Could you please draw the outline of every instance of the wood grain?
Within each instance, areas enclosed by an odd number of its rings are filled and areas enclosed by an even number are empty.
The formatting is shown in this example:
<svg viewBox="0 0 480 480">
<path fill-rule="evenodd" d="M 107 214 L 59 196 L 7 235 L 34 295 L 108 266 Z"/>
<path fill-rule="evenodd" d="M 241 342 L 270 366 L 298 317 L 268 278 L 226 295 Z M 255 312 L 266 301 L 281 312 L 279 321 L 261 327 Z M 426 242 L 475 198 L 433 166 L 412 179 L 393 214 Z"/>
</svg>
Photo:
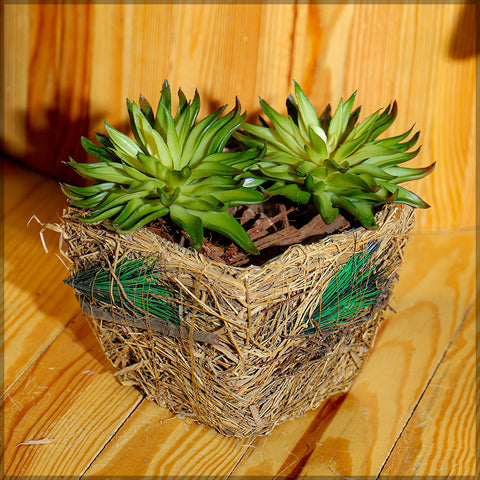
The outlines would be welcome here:
<svg viewBox="0 0 480 480">
<path fill-rule="evenodd" d="M 97 341 L 83 316 L 79 314 L 18 380 L 6 394 L 3 407 L 5 414 L 4 456 L 5 474 L 14 476 L 53 475 L 81 475 L 105 444 L 125 420 L 141 399 L 140 393 L 133 388 L 122 387 L 112 374 L 112 369 L 105 359 Z M 38 445 L 17 445 L 23 441 L 53 439 L 51 443 Z"/>
<path fill-rule="evenodd" d="M 429 381 L 457 327 L 461 322 L 474 296 L 474 263 L 475 245 L 473 232 L 459 234 L 421 235 L 414 237 L 407 249 L 406 260 L 401 272 L 401 280 L 396 290 L 395 315 L 391 315 L 383 325 L 370 358 L 347 396 L 333 401 L 297 420 L 278 426 L 268 439 L 261 439 L 234 471 L 234 475 L 252 476 L 269 474 L 301 476 L 306 475 L 342 475 L 347 477 L 378 474 L 399 434 L 407 423 L 412 410 Z"/>
<path fill-rule="evenodd" d="M 72 295 L 71 289 L 61 282 L 68 276 L 68 271 L 56 256 L 58 248 L 58 235 L 45 233 L 45 239 L 50 252 L 45 254 L 39 234 L 41 228 L 39 224 L 33 221 L 27 226 L 29 220 L 34 214 L 45 222 L 57 222 L 66 203 L 56 181 L 48 180 L 38 174 L 26 171 L 23 167 L 7 163 L 4 172 L 5 211 L 4 222 L 5 239 L 4 243 L 5 267 L 4 288 L 4 325 L 5 331 L 2 345 L 4 357 L 4 387 L 6 391 L 14 381 L 62 330 L 70 319 L 79 311 L 79 307 Z"/>
<path fill-rule="evenodd" d="M 8 153 L 44 171 L 73 180 L 72 173 L 60 163 L 70 155 L 81 161 L 87 158 L 80 148 L 79 137 L 103 129 L 103 118 L 120 129 L 127 129 L 126 96 L 136 100 L 141 92 L 155 104 L 164 78 L 168 78 L 174 90 L 181 86 L 190 97 L 197 86 L 204 99 L 203 114 L 223 103 L 232 104 L 237 94 L 254 121 L 258 108 L 258 95 L 262 96 L 276 108 L 283 109 L 286 96 L 292 91 L 292 78 L 298 80 L 319 110 L 358 89 L 357 101 L 366 115 L 396 99 L 399 105 L 398 120 L 390 133 L 403 132 L 414 123 L 421 132 L 422 152 L 414 163 L 426 165 L 436 160 L 437 168 L 433 175 L 415 184 L 415 190 L 434 207 L 419 217 L 417 231 L 433 231 L 473 226 L 475 222 L 474 200 L 475 196 L 475 4 L 357 3 L 345 4 L 303 3 L 271 4 L 225 3 L 144 4 L 36 5 L 10 4 L 5 6 L 5 123 L 3 135 Z"/>
<path fill-rule="evenodd" d="M 6 239 L 5 262 L 7 273 L 5 288 L 6 301 L 5 348 L 9 389 L 4 394 L 5 428 L 4 464 L 8 475 L 99 475 L 112 477 L 122 475 L 267 475 L 325 475 L 362 476 L 384 474 L 436 474 L 444 471 L 443 458 L 458 474 L 471 472 L 473 436 L 472 374 L 472 313 L 458 330 L 474 297 L 474 268 L 475 234 L 474 230 L 415 235 L 408 247 L 400 281 L 395 292 L 397 314 L 391 314 L 381 330 L 372 354 L 349 394 L 332 400 L 313 412 L 279 426 L 270 436 L 257 439 L 254 443 L 227 438 L 197 424 L 174 417 L 165 410 L 142 398 L 136 389 L 119 385 L 84 318 L 76 313 L 79 309 L 70 290 L 61 283 L 66 271 L 54 254 L 57 240 L 55 235 L 46 235 L 51 254 L 43 253 L 36 225 L 24 226 L 33 212 L 46 221 L 55 221 L 64 203 L 56 183 L 21 167 L 6 163 Z M 412 462 L 405 461 L 405 452 L 415 441 L 419 451 Z"/>
<path fill-rule="evenodd" d="M 87 476 L 109 477 L 120 474 L 125 475 L 176 476 L 225 476 L 229 474 L 248 448 L 251 448 L 250 441 L 223 436 L 190 420 L 184 420 L 174 416 L 165 409 L 159 407 L 151 401 L 145 400 L 117 433 L 114 439 L 109 443 L 86 473 Z"/>
<path fill-rule="evenodd" d="M 475 340 L 478 335 L 475 330 L 475 307 L 473 306 L 455 336 L 443 360 L 425 391 L 406 428 L 402 433 L 380 476 L 388 478 L 394 475 L 411 476 L 441 475 L 450 476 L 476 476 L 475 468 L 478 455 L 476 448 L 476 429 L 478 425 L 475 419 L 476 411 L 475 370 Z"/>
</svg>

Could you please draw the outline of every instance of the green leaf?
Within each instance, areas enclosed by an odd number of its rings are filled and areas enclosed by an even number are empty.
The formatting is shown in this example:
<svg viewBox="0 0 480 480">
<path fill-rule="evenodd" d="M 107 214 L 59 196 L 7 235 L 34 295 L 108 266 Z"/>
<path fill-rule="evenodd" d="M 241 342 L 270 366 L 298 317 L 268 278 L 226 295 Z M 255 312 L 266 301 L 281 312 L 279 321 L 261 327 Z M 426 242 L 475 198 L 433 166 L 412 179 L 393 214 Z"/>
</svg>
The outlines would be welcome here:
<svg viewBox="0 0 480 480">
<path fill-rule="evenodd" d="M 175 125 L 178 127 L 178 122 L 180 119 L 184 119 L 188 117 L 188 115 L 185 115 L 185 111 L 189 108 L 190 104 L 187 100 L 187 99 L 181 88 L 178 91 L 178 96 L 179 102 L 178 106 L 177 111 L 174 118 Z M 177 133 L 181 132 L 179 131 L 181 130 L 177 129 Z"/>
<path fill-rule="evenodd" d="M 386 181 L 380 180 L 379 179 L 379 183 L 386 189 L 392 193 L 397 193 L 396 203 L 402 203 L 407 204 L 414 207 L 421 208 L 430 208 L 430 205 L 423 201 L 419 196 L 408 190 L 398 185 L 392 184 Z"/>
<path fill-rule="evenodd" d="M 320 166 L 324 164 L 324 162 L 328 157 L 321 155 L 314 150 L 309 146 L 305 144 L 305 150 L 307 154 L 307 158 L 316 166 Z"/>
<path fill-rule="evenodd" d="M 174 122 L 171 116 L 169 111 L 166 110 L 166 107 L 162 106 L 163 111 L 166 122 L 167 131 L 166 132 L 166 141 L 169 152 L 173 161 L 173 169 L 179 170 L 185 166 L 181 164 L 181 155 L 182 151 L 177 133 Z"/>
<path fill-rule="evenodd" d="M 433 171 L 435 163 L 429 165 L 431 166 L 420 168 L 410 168 L 400 167 L 394 166 L 385 168 L 385 171 L 392 176 L 393 179 L 389 179 L 391 183 L 397 183 L 419 179 L 424 177 Z"/>
<path fill-rule="evenodd" d="M 231 117 L 225 116 L 230 119 L 225 122 L 223 126 L 220 128 L 220 124 L 219 122 L 217 133 L 213 137 L 207 151 L 207 155 L 212 154 L 218 152 L 222 152 L 227 142 L 230 138 L 233 132 L 239 128 L 244 122 L 246 117 L 246 113 L 239 115 L 240 109 L 241 108 L 238 99 L 236 99 L 236 104 L 234 108 L 230 113 Z"/>
<path fill-rule="evenodd" d="M 330 122 L 328 130 L 328 141 L 327 145 L 330 152 L 335 150 L 349 122 L 351 109 L 356 95 L 356 91 L 344 104 L 342 98 Z"/>
<path fill-rule="evenodd" d="M 70 197 L 70 204 L 78 208 L 83 208 L 87 209 L 96 207 L 103 202 L 105 198 L 109 196 L 108 192 L 101 192 L 91 196 L 87 197 L 81 197 L 74 195 L 69 195 L 68 190 L 62 189 L 65 194 Z"/>
<path fill-rule="evenodd" d="M 328 179 L 328 185 L 331 186 L 347 189 L 352 188 L 358 188 L 369 191 L 369 184 L 358 175 L 346 173 L 342 174 L 338 174 Z"/>
<path fill-rule="evenodd" d="M 108 149 L 108 148 L 112 148 L 115 146 L 114 145 L 110 138 L 106 135 L 96 132 L 95 135 L 97 139 L 98 142 L 104 147 Z"/>
<path fill-rule="evenodd" d="M 100 213 L 113 207 L 126 204 L 132 200 L 139 199 L 143 199 L 149 195 L 149 191 L 140 191 L 132 192 L 117 190 L 111 192 L 105 200 L 100 204 L 99 204 L 95 211 Z M 140 204 L 143 202 L 136 202 Z"/>
<path fill-rule="evenodd" d="M 203 230 L 203 224 L 200 217 L 188 211 L 184 208 L 175 204 L 170 206 L 170 217 L 178 226 L 186 231 L 190 238 L 189 240 L 192 247 L 198 250 L 202 247 L 204 235 Z"/>
<path fill-rule="evenodd" d="M 213 176 L 233 176 L 237 171 L 236 169 L 228 166 L 221 163 L 209 161 L 204 161 L 194 168 L 190 176 L 190 180 L 191 180 Z"/>
<path fill-rule="evenodd" d="M 153 127 L 155 119 L 154 118 L 154 114 L 151 106 L 146 98 L 142 95 L 140 95 L 139 100 L 140 109 L 152 127 Z"/>
<path fill-rule="evenodd" d="M 141 165 L 141 170 L 149 175 L 153 177 L 158 178 L 164 181 L 168 170 L 167 168 L 163 166 L 157 158 L 142 153 L 138 153 L 137 157 Z"/>
<path fill-rule="evenodd" d="M 98 146 L 85 137 L 81 136 L 81 144 L 85 151 L 90 155 L 100 160 L 109 161 L 118 161 L 118 157 L 114 153 L 110 151 L 106 148 Z"/>
<path fill-rule="evenodd" d="M 315 130 L 310 126 L 308 130 L 310 140 L 315 151 L 321 158 L 328 158 L 328 152 L 327 145 L 324 140 L 319 134 L 319 129 L 322 127 L 317 127 Z M 324 133 L 323 130 L 320 131 Z"/>
<path fill-rule="evenodd" d="M 216 192 L 212 192 L 212 195 L 224 204 L 229 207 L 234 206 L 255 204 L 262 203 L 265 199 L 265 195 L 258 191 L 250 188 L 243 187 L 239 187 L 231 190 L 221 190 Z"/>
<path fill-rule="evenodd" d="M 399 145 L 404 145 L 399 142 L 406 139 L 409 136 L 413 129 L 413 125 L 409 130 L 402 134 L 397 136 L 381 139 L 377 140 L 376 139 L 374 143 L 385 147 L 391 147 L 395 148 Z M 420 131 L 416 133 L 416 138 L 415 143 L 418 139 Z"/>
<path fill-rule="evenodd" d="M 420 148 L 412 152 L 401 152 L 375 156 L 369 157 L 363 161 L 367 164 L 372 164 L 377 165 L 383 168 L 397 165 L 408 161 L 412 159 L 418 155 Z"/>
<path fill-rule="evenodd" d="M 212 190 L 227 189 L 235 188 L 237 185 L 237 181 L 230 177 L 210 176 L 199 180 L 195 180 L 193 183 L 185 184 L 182 188 L 182 193 L 186 195 L 190 195 L 199 196 L 211 194 Z"/>
<path fill-rule="evenodd" d="M 364 200 L 358 199 L 349 199 L 345 197 L 339 196 L 332 196 L 332 204 L 335 206 L 343 209 L 355 216 L 362 224 L 365 228 L 370 229 L 374 229 L 379 228 L 375 221 L 374 215 L 368 202 Z"/>
<path fill-rule="evenodd" d="M 225 205 L 212 194 L 208 195 L 206 194 L 202 196 L 189 196 L 182 194 L 180 194 L 175 203 L 181 206 L 192 210 L 205 211 L 218 211 L 224 209 Z"/>
<path fill-rule="evenodd" d="M 190 162 L 201 138 L 203 138 L 209 130 L 214 125 L 216 120 L 221 116 L 226 107 L 227 106 L 223 106 L 197 123 L 191 130 L 183 148 L 181 160 L 181 165 L 188 165 Z"/>
<path fill-rule="evenodd" d="M 122 133 L 110 126 L 105 122 L 106 129 L 109 135 L 115 146 L 115 150 L 119 149 L 130 156 L 136 158 L 137 153 L 141 151 L 138 145 L 126 135 Z"/>
<path fill-rule="evenodd" d="M 60 183 L 62 191 L 64 187 L 69 191 L 74 193 L 79 196 L 84 197 L 97 194 L 101 192 L 105 192 L 111 190 L 116 184 L 112 182 L 105 182 L 87 186 L 78 187 L 72 185 Z"/>
<path fill-rule="evenodd" d="M 330 224 L 334 221 L 337 216 L 339 212 L 338 208 L 334 208 L 331 200 L 331 196 L 328 192 L 322 191 L 315 191 L 312 195 L 313 202 L 317 209 L 320 213 L 325 223 Z"/>
<path fill-rule="evenodd" d="M 88 223 L 93 223 L 111 218 L 113 216 L 117 213 L 122 210 L 123 207 L 120 205 L 121 206 L 117 206 L 110 209 L 97 214 L 96 215 L 94 211 L 86 217 L 85 218 L 79 217 L 77 218 L 83 222 Z"/>
<path fill-rule="evenodd" d="M 348 158 L 350 156 L 363 144 L 363 137 L 358 137 L 360 138 L 355 138 L 349 141 L 347 141 L 338 147 L 332 156 L 332 158 L 338 162 Z"/>
<path fill-rule="evenodd" d="M 133 179 L 123 173 L 123 167 L 114 167 L 104 162 L 90 163 L 80 164 L 82 163 L 76 163 L 72 158 L 68 164 L 68 165 L 75 169 L 78 173 L 86 178 L 90 178 L 91 179 L 130 185 Z"/>
<path fill-rule="evenodd" d="M 127 99 L 126 104 L 127 102 L 127 108 L 129 116 L 131 129 L 135 139 L 137 143 L 140 147 L 143 152 L 147 154 L 147 150 L 145 144 L 145 140 L 138 130 L 137 125 L 139 125 L 139 121 L 137 117 L 142 114 L 140 110 L 136 104 Z M 112 146 L 113 149 L 113 143 Z"/>
<path fill-rule="evenodd" d="M 267 191 L 270 195 L 281 195 L 295 202 L 302 204 L 307 204 L 311 198 L 311 194 L 302 189 L 296 184 L 284 184 L 284 185 L 273 187 L 275 188 L 268 188 Z"/>
<path fill-rule="evenodd" d="M 283 116 L 274 110 L 267 102 L 260 98 L 260 104 L 262 109 L 272 123 L 273 126 L 278 130 L 282 131 L 290 136 L 296 137 L 294 136 L 298 134 L 298 128 L 292 128 L 292 124 Z"/>
<path fill-rule="evenodd" d="M 294 124 L 298 126 L 298 107 L 293 96 L 293 95 L 290 94 L 287 99 L 286 101 L 287 111 L 289 116 L 294 123 Z"/>
<path fill-rule="evenodd" d="M 374 177 L 389 180 L 395 177 L 386 172 L 386 170 L 376 165 L 372 164 L 368 164 L 364 162 L 351 168 L 348 172 L 356 174 L 368 174 Z"/>
<path fill-rule="evenodd" d="M 160 202 L 155 202 L 150 202 L 142 205 L 121 224 L 117 224 L 117 220 L 112 224 L 119 233 L 129 233 L 149 223 L 155 219 L 164 216 L 168 213 L 169 209 L 161 204 Z"/>
<path fill-rule="evenodd" d="M 240 224 L 233 216 L 226 212 L 204 212 L 190 211 L 188 212 L 199 216 L 203 223 L 204 227 L 222 234 L 231 239 L 247 252 L 253 254 L 259 254 L 258 250 L 244 229 Z"/>
<path fill-rule="evenodd" d="M 370 137 L 371 141 L 375 139 L 385 131 L 394 121 L 397 115 L 397 104 L 395 100 L 392 105 L 387 107 L 382 113 L 379 118 L 380 121 L 377 122 L 373 131 Z"/>
<path fill-rule="evenodd" d="M 159 115 L 159 111 L 161 110 L 162 106 L 168 111 L 166 112 L 171 112 L 171 94 L 170 87 L 167 80 L 165 79 L 162 85 L 161 94 L 159 102 L 157 109 L 157 118 Z"/>
<path fill-rule="evenodd" d="M 170 169 L 174 169 L 174 162 L 170 150 L 159 132 L 151 127 L 146 118 L 142 116 L 140 119 L 141 131 L 145 139 L 145 142 L 148 148 L 149 154 L 157 158 L 166 167 Z"/>
<path fill-rule="evenodd" d="M 317 114 L 314 108 L 300 87 L 297 82 L 294 81 L 295 96 L 296 96 L 298 104 L 298 112 L 299 110 L 298 122 L 299 126 L 303 132 L 304 136 L 308 138 L 308 127 L 312 126 L 319 125 Z"/>
</svg>

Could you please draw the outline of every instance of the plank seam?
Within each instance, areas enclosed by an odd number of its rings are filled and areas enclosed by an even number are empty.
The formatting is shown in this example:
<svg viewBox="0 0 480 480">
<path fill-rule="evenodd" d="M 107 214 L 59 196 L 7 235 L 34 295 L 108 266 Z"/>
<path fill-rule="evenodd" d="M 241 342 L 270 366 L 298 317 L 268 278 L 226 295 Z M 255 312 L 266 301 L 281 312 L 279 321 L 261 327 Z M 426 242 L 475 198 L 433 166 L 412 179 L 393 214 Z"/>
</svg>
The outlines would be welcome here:
<svg viewBox="0 0 480 480">
<path fill-rule="evenodd" d="M 80 475 L 79 474 L 78 480 L 81 480 L 86 475 L 88 471 L 93 465 L 97 459 L 105 449 L 111 442 L 116 435 L 123 427 L 137 409 L 145 400 L 146 396 L 140 396 L 137 402 L 133 404 L 131 410 L 127 414 L 124 419 L 112 433 L 101 448 L 100 448 L 96 454 L 94 454 L 92 459 L 87 465 Z"/>
<path fill-rule="evenodd" d="M 457 327 L 451 337 L 444 351 L 432 372 L 425 385 L 402 428 L 399 433 L 380 468 L 379 472 L 376 477 L 376 480 L 379 480 L 389 460 L 402 436 L 419 406 L 439 367 L 447 354 L 454 340 L 458 334 L 466 320 L 471 310 L 474 306 L 474 300 L 467 307 L 463 316 Z"/>
<path fill-rule="evenodd" d="M 39 353 L 30 360 L 21 371 L 15 378 L 8 387 L 6 387 L 0 396 L 0 401 L 4 400 L 6 395 L 23 376 L 33 364 L 35 364 L 48 349 L 66 329 L 70 326 L 81 311 L 75 313 L 59 331 L 46 345 Z"/>
<path fill-rule="evenodd" d="M 256 438 L 252 438 L 245 445 L 248 445 L 244 452 L 235 463 L 231 469 L 230 473 L 226 476 L 226 480 L 229 480 L 232 476 L 237 468 L 244 459 L 245 455 L 247 458 L 256 446 L 255 443 Z"/>
</svg>

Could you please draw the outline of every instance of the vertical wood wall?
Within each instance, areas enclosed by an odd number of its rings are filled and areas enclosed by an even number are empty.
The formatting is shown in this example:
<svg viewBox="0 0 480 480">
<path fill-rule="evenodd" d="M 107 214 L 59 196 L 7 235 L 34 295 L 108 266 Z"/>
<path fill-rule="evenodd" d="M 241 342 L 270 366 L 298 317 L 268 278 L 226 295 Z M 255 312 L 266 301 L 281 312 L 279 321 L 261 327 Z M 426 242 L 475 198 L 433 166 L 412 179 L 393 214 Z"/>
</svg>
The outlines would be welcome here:
<svg viewBox="0 0 480 480">
<path fill-rule="evenodd" d="M 113 126 L 127 130 L 126 97 L 134 99 L 141 93 L 156 105 L 162 81 L 167 78 L 175 91 L 180 85 L 189 97 L 198 88 L 203 101 L 203 114 L 224 103 L 232 104 L 237 94 L 253 121 L 258 110 L 258 96 L 265 98 L 276 108 L 283 109 L 285 99 L 292 90 L 292 79 L 297 79 L 319 110 L 358 90 L 357 103 L 366 115 L 396 99 L 399 105 L 398 119 L 389 131 L 393 134 L 406 130 L 414 123 L 421 132 L 422 152 L 414 163 L 426 165 L 436 160 L 437 167 L 433 175 L 416 183 L 414 189 L 434 207 L 418 215 L 418 228 L 424 231 L 468 227 L 475 224 L 475 6 L 463 4 L 337 4 L 277 3 L 252 4 L 220 3 L 138 5 L 130 4 L 46 5 L 8 4 L 4 6 L 4 113 L 3 140 L 7 153 L 37 168 L 72 182 L 71 172 L 62 163 L 70 155 L 79 160 L 86 160 L 79 141 L 81 135 L 92 136 L 94 131 L 102 131 L 104 118 Z"/>
</svg>

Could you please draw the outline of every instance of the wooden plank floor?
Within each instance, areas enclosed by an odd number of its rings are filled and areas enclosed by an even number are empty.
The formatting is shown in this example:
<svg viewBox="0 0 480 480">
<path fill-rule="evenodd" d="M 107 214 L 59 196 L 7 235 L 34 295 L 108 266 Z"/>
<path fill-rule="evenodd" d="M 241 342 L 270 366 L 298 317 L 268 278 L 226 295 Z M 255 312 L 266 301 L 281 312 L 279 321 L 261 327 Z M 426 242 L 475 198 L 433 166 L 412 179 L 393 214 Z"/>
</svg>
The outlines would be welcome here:
<svg viewBox="0 0 480 480">
<path fill-rule="evenodd" d="M 59 476 L 88 477 L 201 475 L 205 476 L 256 475 L 297 477 L 327 475 L 347 478 L 425 475 L 473 476 L 478 474 L 475 435 L 475 229 L 414 235 L 409 243 L 394 304 L 396 311 L 382 325 L 373 352 L 350 392 L 297 419 L 278 426 L 269 437 L 241 440 L 226 437 L 190 421 L 185 421 L 144 399 L 135 388 L 120 386 L 68 288 L 61 282 L 69 273 L 56 256 L 58 237 L 52 232 L 45 233 L 49 254 L 42 249 L 37 222 L 26 223 L 34 213 L 43 221 L 56 222 L 66 203 L 55 182 L 9 162 L 5 167 L 5 278 L 4 393 L 2 397 L 5 423 L 3 461 L 6 476 Z"/>
</svg>

